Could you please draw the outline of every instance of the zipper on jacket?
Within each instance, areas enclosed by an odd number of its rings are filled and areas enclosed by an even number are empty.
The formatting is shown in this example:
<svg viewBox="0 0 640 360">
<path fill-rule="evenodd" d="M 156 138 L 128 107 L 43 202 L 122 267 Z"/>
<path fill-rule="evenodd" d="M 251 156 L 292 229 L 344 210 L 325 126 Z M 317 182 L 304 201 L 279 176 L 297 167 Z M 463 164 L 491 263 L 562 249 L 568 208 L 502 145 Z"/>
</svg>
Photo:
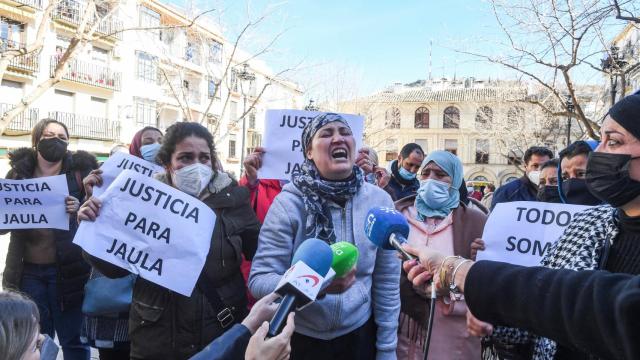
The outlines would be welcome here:
<svg viewBox="0 0 640 360">
<path fill-rule="evenodd" d="M 346 231 L 346 210 L 347 204 L 346 202 L 344 206 L 341 210 L 342 230 L 342 235 L 343 239 L 340 241 L 347 241 L 346 236 L 347 232 Z"/>
</svg>

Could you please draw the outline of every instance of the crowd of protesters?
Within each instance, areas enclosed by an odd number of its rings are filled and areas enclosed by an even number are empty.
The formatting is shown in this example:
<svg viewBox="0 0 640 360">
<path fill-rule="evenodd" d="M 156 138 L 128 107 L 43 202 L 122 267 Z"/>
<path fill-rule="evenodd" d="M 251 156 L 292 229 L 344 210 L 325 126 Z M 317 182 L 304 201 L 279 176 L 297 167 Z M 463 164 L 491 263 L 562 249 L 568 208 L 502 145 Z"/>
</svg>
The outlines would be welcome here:
<svg viewBox="0 0 640 360">
<path fill-rule="evenodd" d="M 380 166 L 374 148 L 358 148 L 349 123 L 340 114 L 322 113 L 305 125 L 300 140 L 304 162 L 299 173 L 286 180 L 257 178 L 268 148 L 258 148 L 243 161 L 244 172 L 238 182 L 221 167 L 210 131 L 197 123 L 179 122 L 162 131 L 149 126 L 135 133 L 127 153 L 163 168 L 154 179 L 198 199 L 217 214 L 212 234 L 193 234 L 211 246 L 191 296 L 182 295 L 89 254 L 72 242 L 80 222 L 94 222 L 101 214 L 102 201 L 92 191 L 103 184 L 103 174 L 95 157 L 83 151 L 69 152 L 69 133 L 64 123 L 49 119 L 41 120 L 32 130 L 32 147 L 11 151 L 8 179 L 21 180 L 64 174 L 70 194 L 64 199 L 70 230 L 38 229 L 11 230 L 0 302 L 0 358 L 12 360 L 39 358 L 43 335 L 57 339 L 65 359 L 89 360 L 91 347 L 98 349 L 100 359 L 419 359 L 551 359 L 632 358 L 640 353 L 633 343 L 639 333 L 634 320 L 640 320 L 640 285 L 635 275 L 640 274 L 640 163 L 640 95 L 629 95 L 613 106 L 602 124 L 600 141 L 575 141 L 557 154 L 545 147 L 533 146 L 523 154 L 523 176 L 505 184 L 465 182 L 462 160 L 448 151 L 428 151 L 413 143 L 406 144 L 387 169 Z M 544 268 L 526 269 L 500 263 L 472 262 L 487 247 L 481 236 L 490 213 L 500 203 L 526 201 L 589 206 L 575 216 L 541 261 Z M 333 279 L 313 303 L 288 317 L 283 332 L 273 338 L 266 337 L 269 322 L 279 303 L 274 291 L 298 247 L 310 237 L 332 244 L 343 240 L 356 246 L 360 255 L 357 265 L 344 275 Z M 406 249 L 421 258 L 402 262 L 395 252 L 380 249 L 368 240 L 363 231 L 368 210 L 375 207 L 395 208 L 409 223 Z M 127 311 L 99 315 L 83 313 L 84 285 L 99 278 L 130 279 L 131 302 Z M 435 323 L 428 354 L 424 354 L 431 286 L 437 286 Z M 615 288 L 621 293 L 586 299 L 580 298 Z M 529 293 L 548 298 L 527 303 Z M 546 290 L 540 280 L 554 280 Z M 582 277 L 559 269 L 585 273 Z M 525 290 L 524 279 L 535 285 Z M 615 342 L 604 337 L 620 336 Z M 525 309 L 539 312 L 538 318 Z"/>
</svg>

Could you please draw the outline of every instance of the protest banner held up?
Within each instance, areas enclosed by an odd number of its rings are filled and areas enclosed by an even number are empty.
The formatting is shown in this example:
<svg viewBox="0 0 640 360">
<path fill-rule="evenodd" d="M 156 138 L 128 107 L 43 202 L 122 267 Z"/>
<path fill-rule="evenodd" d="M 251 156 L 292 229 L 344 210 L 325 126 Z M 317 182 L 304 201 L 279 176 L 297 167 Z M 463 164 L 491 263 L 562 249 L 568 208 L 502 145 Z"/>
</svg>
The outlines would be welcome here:
<svg viewBox="0 0 640 360">
<path fill-rule="evenodd" d="M 65 198 L 69 195 L 67 182 L 65 174 L 55 176 L 21 180 L 0 179 L 0 229 L 28 229 L 45 228 L 69 230 L 69 215 L 66 211 Z"/>
<path fill-rule="evenodd" d="M 101 177 L 102 175 L 103 182 L 102 186 L 93 188 L 93 195 L 98 196 L 105 192 L 109 186 L 123 170 L 132 170 L 147 176 L 150 177 L 154 174 L 165 171 L 162 167 L 132 155 L 122 152 L 116 152 L 104 162 L 100 168 L 103 171 Z"/>
<path fill-rule="evenodd" d="M 133 170 L 124 170 L 100 198 L 102 202 L 100 213 L 95 222 L 82 221 L 73 241 L 90 254 L 127 270 L 157 284 L 186 296 L 190 296 L 203 267 L 208 253 L 216 217 L 212 210 L 198 199 Z"/>
<path fill-rule="evenodd" d="M 585 206 L 537 202 L 510 202 L 498 204 L 490 215 L 485 225 L 483 234 L 486 250 L 478 252 L 477 260 L 492 260 L 527 266 L 539 266 L 541 260 L 548 252 L 552 244 L 558 240 L 575 215 L 575 214 L 589 208 Z"/>
<path fill-rule="evenodd" d="M 265 121 L 265 131 L 263 141 L 263 147 L 267 150 L 263 157 L 262 166 L 258 172 L 258 177 L 262 179 L 274 179 L 289 180 L 292 174 L 299 172 L 304 159 L 302 152 L 301 136 L 304 126 L 321 112 L 297 110 L 267 110 Z M 346 119 L 352 130 L 356 145 L 355 151 L 362 147 L 364 121 L 363 117 L 351 114 L 339 114 Z"/>
</svg>

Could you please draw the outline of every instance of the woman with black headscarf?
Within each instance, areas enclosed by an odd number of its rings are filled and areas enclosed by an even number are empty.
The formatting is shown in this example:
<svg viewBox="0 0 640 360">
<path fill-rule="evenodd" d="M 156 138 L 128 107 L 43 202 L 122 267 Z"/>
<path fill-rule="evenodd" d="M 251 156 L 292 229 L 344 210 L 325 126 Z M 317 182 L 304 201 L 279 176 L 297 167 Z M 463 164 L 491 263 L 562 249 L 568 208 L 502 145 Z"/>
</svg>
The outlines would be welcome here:
<svg viewBox="0 0 640 360">
<path fill-rule="evenodd" d="M 601 127 L 601 144 L 589 154 L 586 169 L 586 185 L 591 194 L 607 205 L 596 206 L 577 214 L 558 241 L 554 244 L 542 261 L 542 265 L 553 269 L 590 270 L 600 269 L 616 273 L 640 275 L 640 160 L 640 94 L 634 94 L 621 100 L 610 109 Z M 513 344 L 532 344 L 532 354 L 523 358 L 548 359 L 589 358 L 578 350 L 528 332 L 498 328 L 492 333 L 493 338 Z M 492 356 L 485 354 L 485 358 L 506 358 L 499 353 Z"/>
<path fill-rule="evenodd" d="M 400 263 L 394 252 L 380 250 L 367 239 L 363 230 L 367 212 L 374 206 L 393 208 L 393 202 L 385 191 L 364 181 L 362 172 L 355 164 L 356 154 L 355 141 L 350 127 L 340 115 L 328 113 L 319 115 L 307 124 L 303 130 L 301 141 L 305 158 L 301 173 L 292 177 L 292 183 L 285 185 L 282 192 L 276 197 L 265 219 L 259 238 L 258 250 L 253 260 L 249 286 L 254 296 L 260 298 L 272 292 L 283 274 L 290 267 L 293 254 L 303 241 L 315 237 L 330 243 L 345 241 L 357 246 L 360 254 L 358 263 L 353 271 L 340 278 L 335 279 L 325 291 L 326 295 L 296 314 L 296 332 L 292 338 L 291 359 L 395 359 L 399 310 L 399 288 Z"/>
</svg>

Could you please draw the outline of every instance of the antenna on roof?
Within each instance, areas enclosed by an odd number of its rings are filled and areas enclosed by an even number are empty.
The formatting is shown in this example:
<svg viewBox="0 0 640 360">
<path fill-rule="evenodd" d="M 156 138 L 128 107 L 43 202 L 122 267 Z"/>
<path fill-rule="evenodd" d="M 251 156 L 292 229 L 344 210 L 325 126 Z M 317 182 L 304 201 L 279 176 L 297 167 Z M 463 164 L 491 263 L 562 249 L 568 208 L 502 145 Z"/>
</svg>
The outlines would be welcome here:
<svg viewBox="0 0 640 360">
<path fill-rule="evenodd" d="M 457 59 L 458 58 L 454 59 L 454 71 L 453 82 L 455 83 L 457 75 Z"/>
<path fill-rule="evenodd" d="M 430 82 L 432 79 L 432 39 L 430 39 L 429 52 L 429 59 L 428 78 Z"/>
</svg>

